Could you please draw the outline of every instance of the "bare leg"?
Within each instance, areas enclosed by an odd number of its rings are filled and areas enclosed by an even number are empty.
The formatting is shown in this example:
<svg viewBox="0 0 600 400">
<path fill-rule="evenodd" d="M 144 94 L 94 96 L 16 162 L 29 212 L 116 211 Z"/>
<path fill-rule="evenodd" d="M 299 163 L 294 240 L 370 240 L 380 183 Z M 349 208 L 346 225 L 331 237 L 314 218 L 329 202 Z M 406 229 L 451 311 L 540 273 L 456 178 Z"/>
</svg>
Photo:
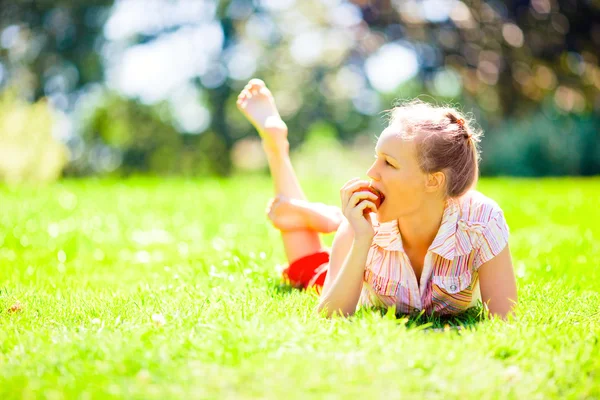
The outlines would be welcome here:
<svg viewBox="0 0 600 400">
<path fill-rule="evenodd" d="M 256 79 L 252 79 L 238 97 L 237 105 L 240 110 L 256 128 L 262 139 L 263 147 L 266 154 L 274 186 L 275 194 L 298 200 L 306 200 L 289 158 L 289 143 L 287 139 L 287 127 L 281 119 L 274 102 L 272 94 L 266 87 L 263 81 Z M 318 233 L 308 228 L 292 231 L 280 230 L 288 262 L 291 263 L 305 256 L 321 251 L 323 247 Z"/>
</svg>

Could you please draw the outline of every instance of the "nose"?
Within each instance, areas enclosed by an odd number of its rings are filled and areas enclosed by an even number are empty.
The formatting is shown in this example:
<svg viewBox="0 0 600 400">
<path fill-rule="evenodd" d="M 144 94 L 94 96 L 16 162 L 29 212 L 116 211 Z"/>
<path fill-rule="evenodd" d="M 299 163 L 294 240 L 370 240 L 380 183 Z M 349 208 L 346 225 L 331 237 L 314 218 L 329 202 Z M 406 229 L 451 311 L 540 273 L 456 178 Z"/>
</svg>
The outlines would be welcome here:
<svg viewBox="0 0 600 400">
<path fill-rule="evenodd" d="M 378 174 L 377 167 L 377 160 L 375 160 L 375 161 L 367 171 L 367 176 L 373 180 L 375 181 L 379 181 L 380 179 L 379 172 Z"/>
</svg>

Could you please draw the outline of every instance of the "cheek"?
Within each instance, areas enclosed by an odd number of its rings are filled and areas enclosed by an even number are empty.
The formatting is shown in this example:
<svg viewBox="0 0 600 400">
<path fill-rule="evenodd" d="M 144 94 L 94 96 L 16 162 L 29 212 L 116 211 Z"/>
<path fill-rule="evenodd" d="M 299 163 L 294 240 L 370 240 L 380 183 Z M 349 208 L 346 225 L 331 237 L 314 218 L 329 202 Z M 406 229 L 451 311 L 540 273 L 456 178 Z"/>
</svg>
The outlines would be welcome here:
<svg viewBox="0 0 600 400">
<path fill-rule="evenodd" d="M 415 194 L 422 191 L 422 182 L 420 176 L 413 173 L 408 172 L 404 172 L 398 174 L 395 178 L 394 187 L 395 185 L 395 192 L 400 193 L 404 195 L 411 194 Z"/>
</svg>

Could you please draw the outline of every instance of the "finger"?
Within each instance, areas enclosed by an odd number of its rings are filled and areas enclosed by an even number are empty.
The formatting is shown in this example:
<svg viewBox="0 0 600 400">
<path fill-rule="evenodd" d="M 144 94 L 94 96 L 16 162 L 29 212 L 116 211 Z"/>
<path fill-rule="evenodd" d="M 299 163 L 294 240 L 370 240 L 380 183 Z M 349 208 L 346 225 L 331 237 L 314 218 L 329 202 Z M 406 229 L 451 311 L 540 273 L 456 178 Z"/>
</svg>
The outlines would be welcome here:
<svg viewBox="0 0 600 400">
<path fill-rule="evenodd" d="M 344 189 L 354 182 L 358 181 L 359 180 L 361 179 L 358 177 L 354 177 L 356 178 L 353 178 L 349 180 L 345 183 L 344 184 L 341 189 Z"/>
<path fill-rule="evenodd" d="M 347 204 L 354 190 L 352 190 L 353 187 L 357 188 L 360 187 L 359 181 L 360 182 L 367 182 L 358 178 L 354 178 L 350 180 L 341 188 L 340 193 L 342 204 L 342 208 L 344 208 Z"/>
<path fill-rule="evenodd" d="M 347 193 L 346 188 L 352 183 L 360 179 L 361 178 L 355 177 L 346 182 L 340 189 L 340 194 L 341 206 L 343 210 L 346 206 L 349 199 L 350 195 L 351 194 Z"/>
<path fill-rule="evenodd" d="M 377 200 L 377 196 L 370 192 L 362 191 L 357 191 L 359 192 L 354 192 L 351 196 L 349 201 L 348 204 L 350 207 L 355 207 L 363 200 L 368 200 L 370 199 L 374 201 Z"/>
<path fill-rule="evenodd" d="M 363 180 L 359 180 L 349 185 L 345 190 L 345 195 L 347 196 L 348 202 L 352 195 L 356 193 L 360 193 L 371 194 L 373 199 L 375 200 L 377 196 L 368 190 L 367 189 L 359 190 L 359 189 L 368 187 L 364 184 L 368 181 Z"/>
<path fill-rule="evenodd" d="M 370 210 L 373 212 L 378 212 L 374 203 L 368 200 L 362 200 L 353 210 L 354 215 L 359 216 L 363 215 L 365 214 L 365 210 Z"/>
<path fill-rule="evenodd" d="M 366 198 L 370 199 L 374 201 L 378 201 L 379 200 L 379 196 L 369 189 L 369 186 L 367 186 L 362 182 L 366 182 L 365 181 L 361 181 L 357 186 L 359 187 L 351 187 L 350 190 L 352 190 L 352 194 L 359 193 L 361 194 L 362 198 Z"/>
<path fill-rule="evenodd" d="M 368 182 L 370 181 L 360 179 L 356 181 L 349 184 L 349 185 L 344 189 L 350 193 L 352 193 L 356 191 L 361 187 L 366 188 L 368 187 Z"/>
</svg>

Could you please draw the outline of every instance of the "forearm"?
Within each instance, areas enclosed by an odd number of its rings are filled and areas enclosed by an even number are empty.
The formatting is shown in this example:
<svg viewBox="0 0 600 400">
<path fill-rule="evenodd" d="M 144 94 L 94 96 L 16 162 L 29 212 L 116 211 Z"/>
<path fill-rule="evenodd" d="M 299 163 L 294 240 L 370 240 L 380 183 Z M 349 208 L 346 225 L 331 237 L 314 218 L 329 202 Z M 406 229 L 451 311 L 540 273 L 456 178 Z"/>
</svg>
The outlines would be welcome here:
<svg viewBox="0 0 600 400">
<path fill-rule="evenodd" d="M 330 289 L 321 298 L 316 311 L 319 313 L 325 308 L 326 314 L 329 318 L 335 313 L 340 312 L 345 316 L 351 315 L 355 312 L 362 288 L 366 263 L 371 240 L 357 240 L 355 239 L 350 250 L 349 254 L 344 263 Z"/>
</svg>

